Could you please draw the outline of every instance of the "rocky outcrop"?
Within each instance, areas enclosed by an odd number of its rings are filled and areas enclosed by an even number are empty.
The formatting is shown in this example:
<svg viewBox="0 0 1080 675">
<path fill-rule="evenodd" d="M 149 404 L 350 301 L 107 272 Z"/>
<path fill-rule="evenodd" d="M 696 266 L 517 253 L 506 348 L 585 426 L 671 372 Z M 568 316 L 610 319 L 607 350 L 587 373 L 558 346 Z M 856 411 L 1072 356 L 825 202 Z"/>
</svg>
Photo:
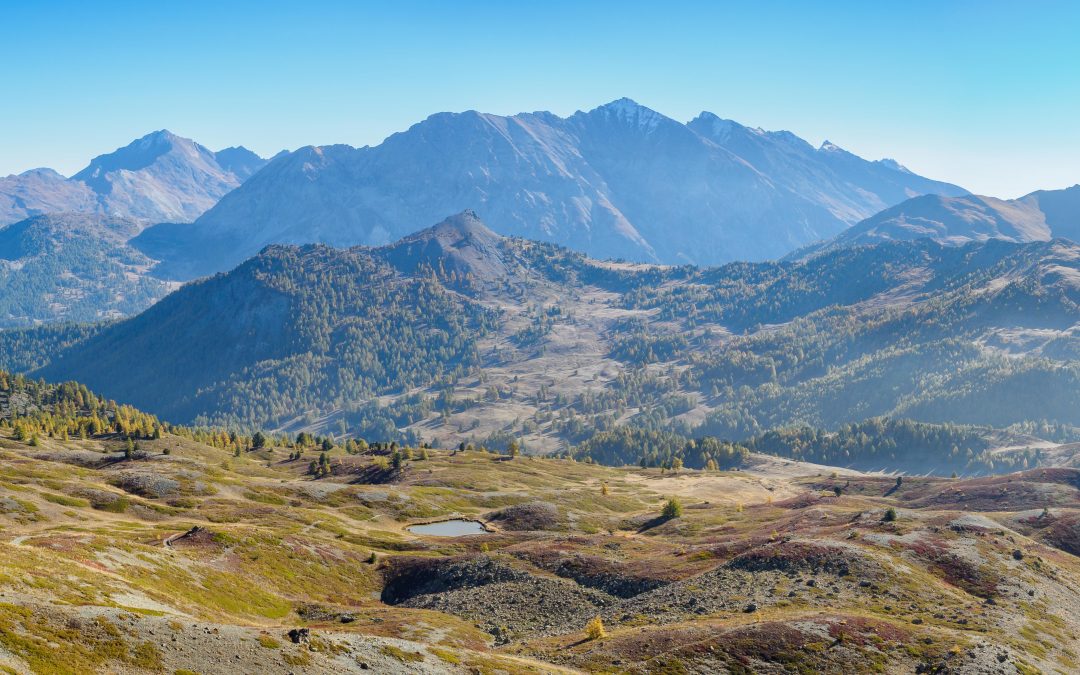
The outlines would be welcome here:
<svg viewBox="0 0 1080 675">
<path fill-rule="evenodd" d="M 538 501 L 515 505 L 485 514 L 484 520 L 495 524 L 501 529 L 507 531 L 548 531 L 558 529 L 560 525 L 559 513 L 557 507 L 549 502 Z"/>
<path fill-rule="evenodd" d="M 474 588 L 491 584 L 529 579 L 528 573 L 515 570 L 486 556 L 467 556 L 435 559 L 423 558 L 394 558 L 387 562 L 384 587 L 381 596 L 382 601 L 388 604 L 399 604 L 422 595 L 445 593 L 456 590 Z"/>
</svg>

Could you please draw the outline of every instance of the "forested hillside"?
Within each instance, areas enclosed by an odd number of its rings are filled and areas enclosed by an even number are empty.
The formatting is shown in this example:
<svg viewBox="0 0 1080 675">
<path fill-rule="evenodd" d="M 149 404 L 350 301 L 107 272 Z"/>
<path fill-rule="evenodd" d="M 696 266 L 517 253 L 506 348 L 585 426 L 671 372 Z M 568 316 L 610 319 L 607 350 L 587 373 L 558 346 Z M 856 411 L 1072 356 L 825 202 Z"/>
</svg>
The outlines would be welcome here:
<svg viewBox="0 0 1080 675">
<path fill-rule="evenodd" d="M 1023 447 L 1031 440 L 1018 434 L 1003 433 L 992 428 L 967 425 L 922 423 L 907 419 L 874 418 L 828 430 L 802 426 L 776 429 L 736 442 L 725 441 L 709 436 L 691 439 L 677 433 L 622 426 L 593 434 L 566 454 L 576 459 L 614 466 L 638 465 L 643 468 L 723 470 L 742 466 L 751 452 L 822 465 L 847 467 L 864 471 L 899 471 L 916 474 L 957 475 L 983 475 L 1030 468 L 1049 461 L 1042 447 Z M 1011 444 L 1007 450 L 997 447 L 1006 443 Z"/>
<path fill-rule="evenodd" d="M 952 248 L 925 240 L 831 251 L 805 263 L 739 263 L 717 268 L 667 267 L 594 261 L 554 245 L 500 237 L 469 212 L 383 248 L 270 247 L 232 272 L 188 285 L 134 319 L 96 328 L 37 329 L 0 334 L 0 355 L 8 365 L 51 379 L 76 379 L 172 421 L 347 433 L 380 440 L 455 442 L 462 437 L 500 449 L 515 440 L 530 451 L 564 451 L 589 440 L 598 455 L 613 455 L 594 436 L 625 426 L 694 438 L 749 440 L 771 430 L 805 426 L 827 434 L 875 417 L 1020 429 L 1051 425 L 1056 441 L 1074 440 L 1080 423 L 1080 344 L 1071 327 L 1080 320 L 1080 247 L 1060 240 L 1022 245 L 994 242 Z M 818 437 L 806 444 L 817 461 L 900 467 L 906 453 L 937 454 L 940 443 L 886 450 L 881 444 L 844 455 Z M 648 462 L 663 464 L 678 453 L 666 442 Z M 985 448 L 958 441 L 958 450 L 977 454 Z M 641 452 L 616 462 L 639 463 Z M 969 458 L 940 466 L 961 469 Z"/>
<path fill-rule="evenodd" d="M 304 248 L 271 248 L 230 274 L 191 284 L 136 318 L 123 322 L 66 351 L 38 374 L 53 379 L 72 377 L 173 420 L 268 426 L 288 420 L 300 411 L 316 408 L 329 411 L 382 394 L 438 382 L 477 363 L 476 340 L 491 328 L 493 317 L 481 307 L 448 291 L 432 278 L 395 276 L 393 269 L 364 252 L 312 247 Z"/>
<path fill-rule="evenodd" d="M 126 241 L 139 232 L 140 223 L 131 219 L 87 214 L 64 213 L 32 217 L 0 229 L 0 327 L 28 326 L 44 322 L 70 321 L 87 322 L 132 315 L 146 308 L 169 292 L 172 285 L 145 274 L 154 262 L 137 250 L 126 245 Z"/>
<path fill-rule="evenodd" d="M 916 473 L 933 473 L 947 476 L 950 472 L 965 474 L 984 474 L 1009 470 L 1025 469 L 1037 464 L 1040 458 L 1038 451 L 995 456 L 991 451 L 995 433 L 989 428 L 948 424 L 930 424 L 911 421 L 875 418 L 858 423 L 841 425 L 836 431 L 830 431 L 801 427 L 773 430 L 747 440 L 740 444 L 749 451 L 780 456 L 824 465 L 845 466 L 871 471 L 886 469 Z"/>
</svg>

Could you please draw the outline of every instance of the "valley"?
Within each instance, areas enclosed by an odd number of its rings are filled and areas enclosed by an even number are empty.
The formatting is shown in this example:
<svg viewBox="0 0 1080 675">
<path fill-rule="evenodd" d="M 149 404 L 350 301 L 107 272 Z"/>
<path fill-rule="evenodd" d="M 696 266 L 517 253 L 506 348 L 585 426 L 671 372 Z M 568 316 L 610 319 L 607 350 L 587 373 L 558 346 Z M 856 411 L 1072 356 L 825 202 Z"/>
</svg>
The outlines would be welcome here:
<svg viewBox="0 0 1080 675">
<path fill-rule="evenodd" d="M 952 248 L 928 240 L 837 250 L 802 263 L 739 263 L 715 269 L 596 261 L 557 246 L 496 235 L 469 211 L 393 244 L 380 248 L 271 247 L 232 272 L 189 284 L 132 319 L 92 328 L 51 326 L 0 334 L 0 363 L 54 381 L 73 379 L 174 422 L 365 437 L 451 446 L 462 440 L 501 450 L 514 440 L 531 453 L 566 454 L 593 435 L 627 425 L 652 432 L 764 444 L 773 453 L 866 470 L 975 474 L 1072 461 L 1070 453 L 1050 449 L 1078 440 L 1075 325 L 1080 318 L 1076 246 L 1064 240 L 1017 245 L 999 241 Z M 827 432 L 875 418 L 916 421 L 924 426 L 888 430 L 879 424 L 851 436 L 855 446 L 830 449 Z M 637 464 L 643 453 L 632 449 L 608 458 L 610 464 Z M 792 435 L 784 442 L 755 437 L 785 428 Z"/>
</svg>

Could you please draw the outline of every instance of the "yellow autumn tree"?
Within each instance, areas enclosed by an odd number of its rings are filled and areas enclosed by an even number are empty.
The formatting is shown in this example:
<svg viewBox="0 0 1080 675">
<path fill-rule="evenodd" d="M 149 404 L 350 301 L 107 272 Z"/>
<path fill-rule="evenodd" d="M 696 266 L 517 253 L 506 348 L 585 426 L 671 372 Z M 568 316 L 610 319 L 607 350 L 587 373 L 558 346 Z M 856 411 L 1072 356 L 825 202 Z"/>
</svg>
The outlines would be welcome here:
<svg viewBox="0 0 1080 675">
<path fill-rule="evenodd" d="M 598 640 L 606 637 L 607 635 L 604 625 L 600 616 L 597 616 L 588 622 L 585 628 L 586 637 L 590 640 Z"/>
</svg>

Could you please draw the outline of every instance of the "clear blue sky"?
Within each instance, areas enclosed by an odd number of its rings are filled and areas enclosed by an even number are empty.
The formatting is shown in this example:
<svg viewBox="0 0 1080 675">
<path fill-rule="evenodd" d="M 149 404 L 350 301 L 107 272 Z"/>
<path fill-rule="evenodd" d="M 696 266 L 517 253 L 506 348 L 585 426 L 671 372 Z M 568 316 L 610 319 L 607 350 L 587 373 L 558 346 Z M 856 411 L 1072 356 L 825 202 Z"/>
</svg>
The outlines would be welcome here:
<svg viewBox="0 0 1080 675">
<path fill-rule="evenodd" d="M 476 109 L 500 114 L 543 109 L 566 115 L 625 95 L 684 122 L 705 109 L 753 126 L 791 130 L 815 144 L 827 139 L 868 158 L 893 157 L 919 172 L 989 194 L 1013 198 L 1034 189 L 1063 187 L 1080 181 L 1080 3 L 964 1 L 754 2 L 442 2 L 65 2 L 0 0 L 0 87 L 0 175 L 45 165 L 70 175 L 93 157 L 163 127 L 217 149 L 239 143 L 264 154 L 311 144 L 373 144 L 436 111 Z"/>
</svg>

